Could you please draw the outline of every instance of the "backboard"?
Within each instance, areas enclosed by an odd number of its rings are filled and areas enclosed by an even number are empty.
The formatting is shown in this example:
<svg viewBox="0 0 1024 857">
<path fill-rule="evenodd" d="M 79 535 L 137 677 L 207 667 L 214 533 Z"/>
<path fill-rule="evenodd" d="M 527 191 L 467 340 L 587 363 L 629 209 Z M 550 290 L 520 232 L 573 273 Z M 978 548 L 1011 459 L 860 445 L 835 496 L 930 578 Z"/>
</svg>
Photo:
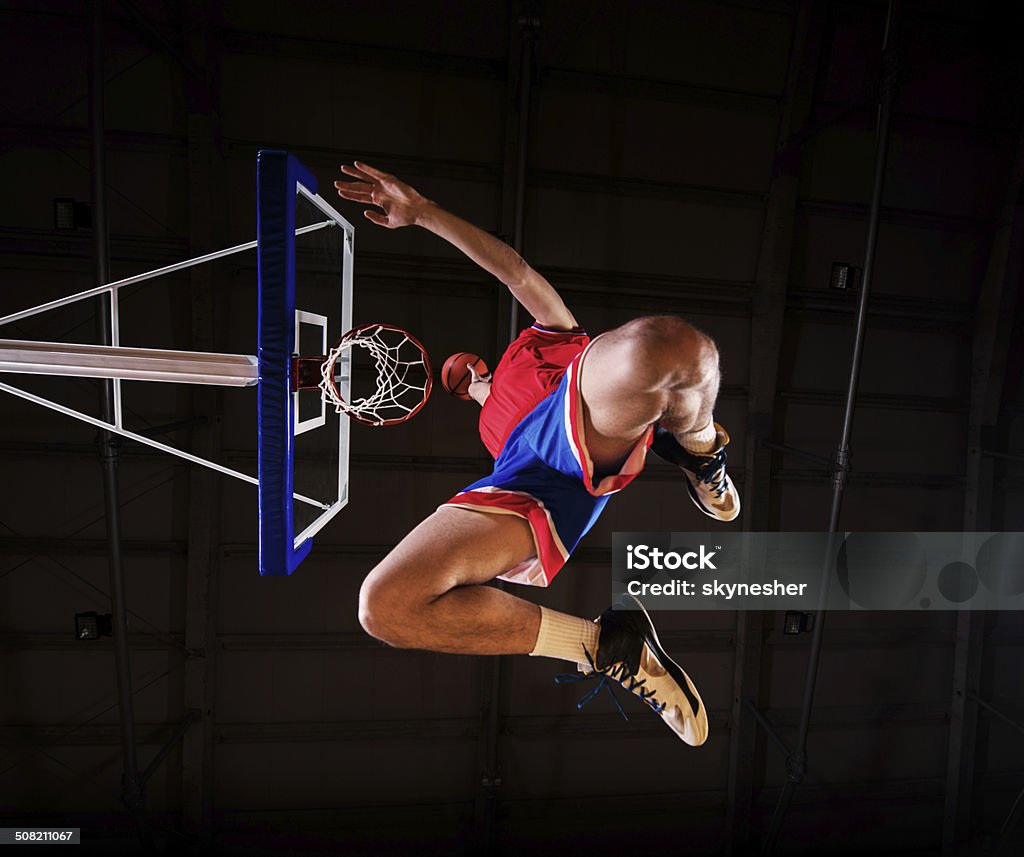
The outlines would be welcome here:
<svg viewBox="0 0 1024 857">
<path fill-rule="evenodd" d="M 313 537 L 347 504 L 349 475 L 349 420 L 325 405 L 318 390 L 294 391 L 291 376 L 293 354 L 322 355 L 351 327 L 354 227 L 317 194 L 317 180 L 294 156 L 282 151 L 260 150 L 257 167 L 258 315 L 258 434 L 259 566 L 261 575 L 290 575 L 311 550 Z M 346 390 L 351 382 L 350 364 L 342 365 L 340 383 Z"/>
</svg>

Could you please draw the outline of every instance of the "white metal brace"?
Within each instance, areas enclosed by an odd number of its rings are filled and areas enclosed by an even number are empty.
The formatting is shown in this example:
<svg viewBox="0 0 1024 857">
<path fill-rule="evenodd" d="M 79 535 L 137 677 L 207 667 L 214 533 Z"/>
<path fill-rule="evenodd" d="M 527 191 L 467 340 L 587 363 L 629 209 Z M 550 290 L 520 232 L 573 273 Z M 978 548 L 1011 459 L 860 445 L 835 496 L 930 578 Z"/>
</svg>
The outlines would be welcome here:
<svg viewBox="0 0 1024 857">
<path fill-rule="evenodd" d="M 0 326 L 99 295 L 110 294 L 111 346 L 14 340 L 0 340 L 0 372 L 114 379 L 115 420 L 110 423 L 0 381 L 0 390 L 129 439 L 255 485 L 256 478 L 128 430 L 123 425 L 120 383 L 121 379 L 205 384 L 238 387 L 253 386 L 258 380 L 257 357 L 246 355 L 119 347 L 118 290 L 127 286 L 255 248 L 258 242 L 251 241 L 119 280 L 1 317 Z M 335 220 L 328 219 L 296 229 L 294 234 L 299 235 L 338 225 Z M 323 510 L 330 510 L 330 505 L 295 492 L 294 499 Z"/>
</svg>

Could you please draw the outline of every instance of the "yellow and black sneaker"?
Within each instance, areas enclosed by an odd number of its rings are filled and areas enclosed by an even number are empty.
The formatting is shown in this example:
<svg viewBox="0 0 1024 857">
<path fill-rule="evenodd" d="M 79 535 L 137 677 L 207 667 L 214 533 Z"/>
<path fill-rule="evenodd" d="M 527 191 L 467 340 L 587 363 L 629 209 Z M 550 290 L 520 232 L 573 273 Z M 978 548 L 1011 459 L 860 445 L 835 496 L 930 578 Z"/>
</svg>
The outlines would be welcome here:
<svg viewBox="0 0 1024 857">
<path fill-rule="evenodd" d="M 682 447 L 671 432 L 659 426 L 655 428 L 655 433 L 651 448 L 660 457 L 682 469 L 687 480 L 687 487 L 691 498 L 697 507 L 708 516 L 724 522 L 733 521 L 739 514 L 741 506 L 739 494 L 726 471 L 726 446 L 729 442 L 729 435 L 719 424 L 715 423 L 717 438 L 715 451 L 707 453 L 693 453 Z"/>
<path fill-rule="evenodd" d="M 684 670 L 669 657 L 661 645 L 649 615 L 641 603 L 631 595 L 624 594 L 597 620 L 601 628 L 596 654 L 585 650 L 588 663 L 579 665 L 582 674 L 560 675 L 555 681 L 580 681 L 600 677 L 598 685 L 579 702 L 577 707 L 581 708 L 605 688 L 610 693 L 621 715 L 628 719 L 609 683 L 614 681 L 649 705 L 684 743 L 698 747 L 707 740 L 709 726 L 706 712 L 696 688 Z"/>
</svg>

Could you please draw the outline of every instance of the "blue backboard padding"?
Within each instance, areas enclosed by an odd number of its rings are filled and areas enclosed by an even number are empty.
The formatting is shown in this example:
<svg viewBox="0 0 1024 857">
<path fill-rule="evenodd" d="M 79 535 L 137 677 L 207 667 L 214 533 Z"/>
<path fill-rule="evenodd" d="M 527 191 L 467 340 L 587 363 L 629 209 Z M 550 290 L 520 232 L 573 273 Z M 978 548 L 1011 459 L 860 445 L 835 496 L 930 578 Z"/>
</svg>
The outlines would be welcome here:
<svg viewBox="0 0 1024 857">
<path fill-rule="evenodd" d="M 297 182 L 316 194 L 317 180 L 295 157 L 283 151 L 261 150 L 258 155 L 257 173 L 258 303 L 258 413 L 259 569 L 261 575 L 290 575 L 311 551 L 312 538 L 295 549 L 293 503 L 294 481 L 294 421 L 291 382 L 291 361 L 295 348 L 295 215 Z"/>
</svg>

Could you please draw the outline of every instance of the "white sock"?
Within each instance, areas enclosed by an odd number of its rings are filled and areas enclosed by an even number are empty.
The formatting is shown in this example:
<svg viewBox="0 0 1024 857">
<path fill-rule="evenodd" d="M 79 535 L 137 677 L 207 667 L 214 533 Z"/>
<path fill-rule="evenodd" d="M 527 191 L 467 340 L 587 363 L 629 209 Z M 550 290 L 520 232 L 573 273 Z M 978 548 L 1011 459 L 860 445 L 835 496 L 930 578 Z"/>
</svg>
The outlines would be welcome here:
<svg viewBox="0 0 1024 857">
<path fill-rule="evenodd" d="M 540 627 L 536 643 L 529 655 L 549 657 L 577 663 L 588 663 L 584 647 L 593 659 L 596 655 L 600 626 L 597 622 L 553 611 L 542 606 Z"/>
<path fill-rule="evenodd" d="M 677 437 L 685 450 L 694 453 L 708 453 L 715 450 L 717 443 L 717 430 L 713 421 L 710 421 L 706 427 L 697 431 L 688 432 Z"/>
</svg>

